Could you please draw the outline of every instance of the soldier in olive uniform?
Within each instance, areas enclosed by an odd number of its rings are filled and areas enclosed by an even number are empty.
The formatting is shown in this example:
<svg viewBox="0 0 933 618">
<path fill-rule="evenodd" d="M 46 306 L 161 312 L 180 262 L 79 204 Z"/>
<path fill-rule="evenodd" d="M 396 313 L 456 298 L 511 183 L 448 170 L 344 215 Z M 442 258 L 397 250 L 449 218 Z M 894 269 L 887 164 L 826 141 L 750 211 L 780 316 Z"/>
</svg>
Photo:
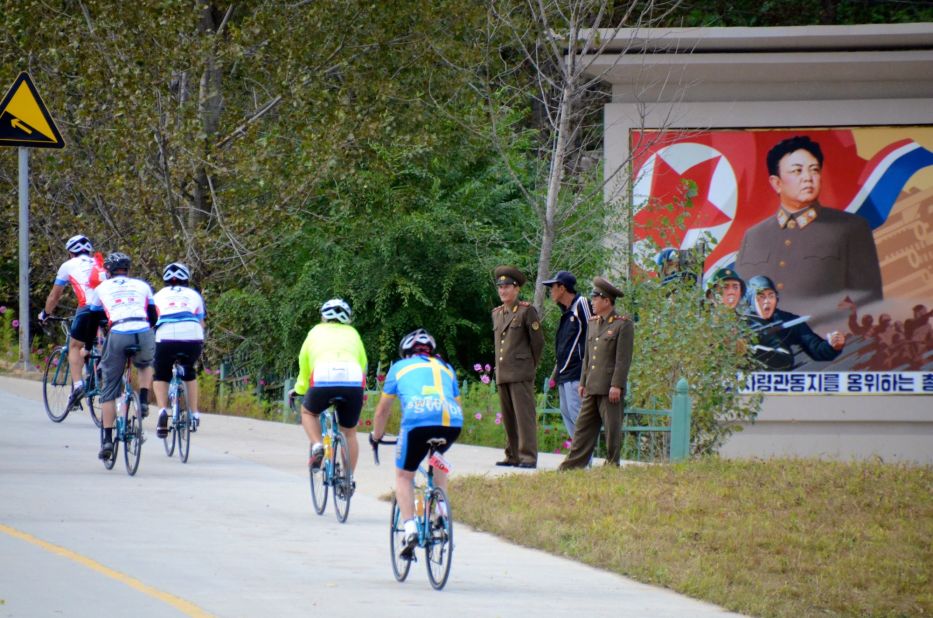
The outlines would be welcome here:
<svg viewBox="0 0 933 618">
<path fill-rule="evenodd" d="M 594 289 L 591 295 L 595 316 L 589 320 L 585 357 L 580 378 L 580 394 L 583 399 L 570 452 L 560 466 L 560 470 L 587 467 L 595 448 L 600 429 L 604 427 L 607 447 L 606 465 L 618 465 L 620 458 L 625 389 L 633 352 L 634 326 L 631 320 L 618 314 L 615 310 L 615 301 L 623 293 L 603 278 L 598 277 L 593 280 Z"/>
<path fill-rule="evenodd" d="M 536 405 L 534 393 L 534 379 L 544 344 L 544 339 L 536 309 L 527 302 L 518 300 L 521 285 L 525 284 L 526 278 L 517 268 L 502 266 L 495 269 L 495 282 L 502 305 L 492 311 L 496 359 L 496 379 L 507 440 L 504 460 L 496 463 L 502 466 L 515 466 L 523 468 L 535 468 L 537 464 L 537 446 Z"/>
<path fill-rule="evenodd" d="M 766 155 L 770 184 L 779 197 L 780 205 L 775 216 L 768 218 L 745 231 L 734 269 L 746 279 L 763 274 L 775 282 L 783 303 L 793 312 L 814 314 L 818 321 L 825 311 L 830 311 L 847 295 L 859 306 L 883 298 L 881 275 L 877 252 L 870 225 L 863 216 L 819 205 L 824 154 L 819 145 L 805 136 L 797 136 L 780 142 Z"/>
</svg>

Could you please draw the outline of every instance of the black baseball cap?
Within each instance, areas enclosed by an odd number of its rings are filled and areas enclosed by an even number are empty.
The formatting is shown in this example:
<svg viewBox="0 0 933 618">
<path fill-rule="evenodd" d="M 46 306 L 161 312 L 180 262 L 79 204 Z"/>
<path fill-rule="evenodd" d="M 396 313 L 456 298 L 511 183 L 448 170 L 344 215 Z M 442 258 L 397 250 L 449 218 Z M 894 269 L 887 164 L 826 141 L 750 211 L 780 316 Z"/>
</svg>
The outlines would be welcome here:
<svg viewBox="0 0 933 618">
<path fill-rule="evenodd" d="M 568 271 L 558 271 L 552 278 L 542 282 L 544 285 L 549 287 L 558 282 L 570 291 L 575 291 L 576 277 Z"/>
</svg>

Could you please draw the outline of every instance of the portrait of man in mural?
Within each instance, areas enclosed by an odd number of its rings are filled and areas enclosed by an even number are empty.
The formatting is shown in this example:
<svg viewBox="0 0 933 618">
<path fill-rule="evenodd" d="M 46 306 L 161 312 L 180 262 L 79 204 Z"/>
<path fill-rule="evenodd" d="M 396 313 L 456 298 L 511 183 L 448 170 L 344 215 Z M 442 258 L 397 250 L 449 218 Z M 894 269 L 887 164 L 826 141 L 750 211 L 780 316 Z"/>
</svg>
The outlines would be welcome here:
<svg viewBox="0 0 933 618">
<path fill-rule="evenodd" d="M 877 251 L 869 222 L 861 216 L 825 206 L 820 203 L 824 155 L 818 143 L 805 136 L 794 136 L 780 142 L 769 151 L 766 158 L 770 186 L 777 195 L 779 203 L 776 213 L 748 229 L 744 235 L 735 265 L 736 271 L 746 279 L 759 275 L 765 275 L 774 281 L 785 305 L 793 311 L 818 314 L 820 308 L 832 307 L 846 296 L 859 307 L 882 298 L 882 283 Z"/>
</svg>

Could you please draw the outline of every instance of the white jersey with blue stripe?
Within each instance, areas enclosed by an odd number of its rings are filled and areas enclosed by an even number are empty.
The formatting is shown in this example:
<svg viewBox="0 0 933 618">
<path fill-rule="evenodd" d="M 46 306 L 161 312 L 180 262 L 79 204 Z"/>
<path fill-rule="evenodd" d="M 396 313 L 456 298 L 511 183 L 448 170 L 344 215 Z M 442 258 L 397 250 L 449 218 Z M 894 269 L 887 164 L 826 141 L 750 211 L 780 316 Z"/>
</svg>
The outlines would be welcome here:
<svg viewBox="0 0 933 618">
<path fill-rule="evenodd" d="M 204 341 L 204 331 L 202 323 L 206 315 L 203 299 L 199 293 L 191 288 L 183 286 L 169 286 L 158 291 L 154 297 L 158 318 L 156 325 L 156 341 Z"/>
</svg>

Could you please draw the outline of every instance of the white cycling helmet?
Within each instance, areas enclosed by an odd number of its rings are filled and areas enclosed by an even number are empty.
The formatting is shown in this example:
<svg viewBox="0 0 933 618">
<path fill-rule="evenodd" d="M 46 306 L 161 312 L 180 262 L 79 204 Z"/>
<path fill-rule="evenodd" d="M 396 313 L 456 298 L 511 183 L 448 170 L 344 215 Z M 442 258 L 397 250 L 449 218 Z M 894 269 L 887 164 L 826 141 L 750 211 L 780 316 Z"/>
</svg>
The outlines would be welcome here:
<svg viewBox="0 0 933 618">
<path fill-rule="evenodd" d="M 322 306 L 320 311 L 322 318 L 326 321 L 338 321 L 344 324 L 350 324 L 352 317 L 352 312 L 350 306 L 342 299 L 337 298 L 326 301 Z"/>
<path fill-rule="evenodd" d="M 436 349 L 436 342 L 429 332 L 422 328 L 420 328 L 404 336 L 399 345 L 399 352 L 401 357 L 404 358 L 412 354 L 418 346 L 429 347 L 429 354 L 433 354 Z"/>
<path fill-rule="evenodd" d="M 167 282 L 173 280 L 177 280 L 185 282 L 189 281 L 190 277 L 190 273 L 186 265 L 179 262 L 175 262 L 166 266 L 163 272 L 163 281 Z"/>
<path fill-rule="evenodd" d="M 89 252 L 93 250 L 92 242 L 84 235 L 76 235 L 67 240 L 65 247 L 68 252 L 74 254 L 78 254 L 84 252 Z"/>
</svg>

